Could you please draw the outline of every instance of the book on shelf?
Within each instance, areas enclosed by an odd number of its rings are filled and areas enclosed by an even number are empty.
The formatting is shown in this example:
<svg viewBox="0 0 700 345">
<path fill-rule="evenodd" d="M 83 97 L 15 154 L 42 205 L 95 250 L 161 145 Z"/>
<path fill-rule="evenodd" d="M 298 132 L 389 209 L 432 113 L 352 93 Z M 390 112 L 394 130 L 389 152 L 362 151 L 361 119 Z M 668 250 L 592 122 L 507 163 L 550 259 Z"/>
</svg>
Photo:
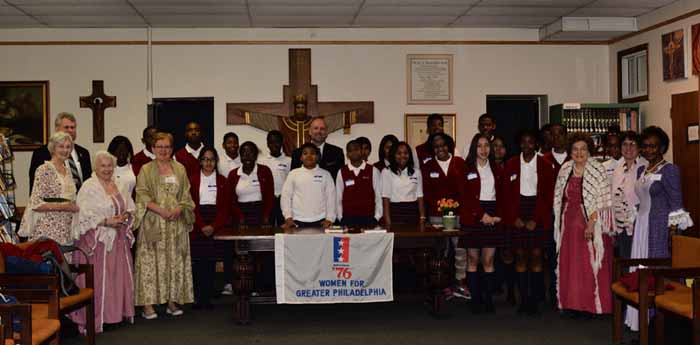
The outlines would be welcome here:
<svg viewBox="0 0 700 345">
<path fill-rule="evenodd" d="M 9 201 L 8 201 L 7 197 L 4 193 L 0 193 L 0 212 L 4 218 L 5 219 L 10 219 L 14 214 Z"/>
</svg>

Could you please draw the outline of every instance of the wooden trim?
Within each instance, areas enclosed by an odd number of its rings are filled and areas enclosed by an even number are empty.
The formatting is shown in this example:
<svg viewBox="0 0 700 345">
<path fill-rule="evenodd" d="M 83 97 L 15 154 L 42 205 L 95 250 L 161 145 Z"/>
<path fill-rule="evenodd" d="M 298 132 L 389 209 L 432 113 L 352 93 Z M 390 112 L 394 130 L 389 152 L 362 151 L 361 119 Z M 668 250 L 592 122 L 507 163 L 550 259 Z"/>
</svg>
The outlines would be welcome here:
<svg viewBox="0 0 700 345">
<path fill-rule="evenodd" d="M 640 45 L 623 50 L 617 53 L 617 93 L 618 103 L 635 103 L 649 100 L 649 57 L 649 53 L 648 44 L 646 43 Z M 647 94 L 642 96 L 630 98 L 622 99 L 622 76 L 621 65 L 623 56 L 646 50 L 647 54 L 646 73 L 646 88 Z"/>
<path fill-rule="evenodd" d="M 147 45 L 148 41 L 0 41 L 0 46 L 47 46 L 70 45 Z"/>
<path fill-rule="evenodd" d="M 613 44 L 630 38 L 650 31 L 654 30 L 663 26 L 671 24 L 684 19 L 700 14 L 700 8 L 692 11 L 675 17 L 661 22 L 650 26 L 636 32 L 631 33 L 609 40 L 607 44 Z"/>
<path fill-rule="evenodd" d="M 345 41 L 339 40 L 335 41 L 279 40 L 262 40 L 258 41 L 252 40 L 198 40 L 184 41 L 176 40 L 170 41 L 164 40 L 152 41 L 152 45 L 607 45 L 608 41 L 448 41 L 438 41 L 434 40 L 416 41 L 393 40 L 383 41 L 363 41 L 351 40 Z M 0 41 L 0 46 L 47 46 L 70 45 L 147 45 L 148 41 Z"/>
</svg>

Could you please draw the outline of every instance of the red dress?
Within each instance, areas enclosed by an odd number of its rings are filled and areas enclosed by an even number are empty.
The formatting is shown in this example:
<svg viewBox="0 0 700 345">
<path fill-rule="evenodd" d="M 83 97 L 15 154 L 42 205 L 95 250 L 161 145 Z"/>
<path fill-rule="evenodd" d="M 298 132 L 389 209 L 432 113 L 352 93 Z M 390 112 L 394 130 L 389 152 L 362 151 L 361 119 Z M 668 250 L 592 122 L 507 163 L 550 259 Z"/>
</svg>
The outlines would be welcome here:
<svg viewBox="0 0 700 345">
<path fill-rule="evenodd" d="M 612 256 L 613 250 L 611 240 L 607 235 L 603 235 L 605 253 L 596 278 L 594 274 L 591 262 L 591 254 L 594 249 L 592 241 L 586 241 L 584 233 L 586 226 L 582 205 L 582 177 L 576 177 L 572 176 L 569 180 L 565 193 L 565 204 L 562 219 L 563 236 L 560 249 L 558 270 L 559 274 L 558 297 L 560 309 L 583 311 L 598 314 L 612 312 L 612 299 L 610 290 L 612 275 Z"/>
</svg>

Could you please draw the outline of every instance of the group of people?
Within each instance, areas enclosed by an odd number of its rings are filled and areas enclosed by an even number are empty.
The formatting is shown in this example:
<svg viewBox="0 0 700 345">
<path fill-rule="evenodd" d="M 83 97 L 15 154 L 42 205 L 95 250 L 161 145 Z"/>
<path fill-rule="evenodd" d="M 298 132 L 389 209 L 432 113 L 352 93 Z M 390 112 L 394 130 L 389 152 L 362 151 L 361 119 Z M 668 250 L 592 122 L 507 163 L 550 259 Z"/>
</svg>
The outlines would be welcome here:
<svg viewBox="0 0 700 345">
<path fill-rule="evenodd" d="M 659 127 L 648 127 L 640 134 L 611 132 L 605 137 L 607 161 L 598 162 L 591 137 L 582 133 L 569 134 L 561 124 L 546 125 L 539 131 L 523 130 L 516 139 L 521 152 L 509 158 L 504 140 L 496 134 L 496 120 L 486 113 L 478 119 L 478 132 L 459 156 L 454 139 L 444 132 L 442 116 L 434 114 L 427 118 L 428 140 L 414 148 L 389 133 L 379 142 L 377 163 L 369 163 L 372 142 L 363 136 L 349 141 L 344 150 L 325 141 L 329 133 L 323 117 L 313 118 L 309 125 L 309 140 L 288 155 L 283 152 L 284 136 L 278 131 L 269 131 L 265 156 L 251 140 L 240 144 L 238 136 L 231 132 L 224 135 L 221 156 L 215 148 L 205 146 L 200 125 L 192 121 L 185 126 L 185 147 L 173 153 L 174 137 L 149 126 L 143 132 L 144 149 L 136 154 L 127 137 L 115 136 L 107 150 L 95 153 L 93 174 L 88 151 L 75 144 L 76 121 L 72 114 L 62 113 L 56 117 L 55 132 L 47 145 L 34 152 L 30 169 L 31 193 L 19 234 L 32 239 L 48 237 L 62 244 L 75 243 L 88 253 L 87 259 L 76 253 L 72 260 L 95 264 L 96 324 L 98 333 L 104 324 L 134 319 L 134 306 L 143 306 L 142 318 L 157 319 L 156 305 L 166 304 L 165 313 L 174 316 L 182 315 L 181 305 L 191 303 L 207 309 L 214 292 L 215 261 L 222 258 L 229 279 L 234 254 L 232 246 L 212 237 L 227 226 L 328 227 L 339 224 L 350 227 L 396 227 L 409 223 L 420 227 L 442 223 L 441 200 L 452 199 L 460 204 L 454 211 L 465 234 L 451 244 L 467 248 L 468 258 L 466 281 L 457 282 L 470 292 L 474 312 L 493 312 L 492 294 L 499 284 L 495 270 L 497 259 L 504 263 L 509 302 L 515 303 L 514 285 L 520 294 L 518 312 L 536 314 L 546 295 L 545 268 L 551 269 L 550 297 L 559 309 L 573 313 L 610 313 L 612 301 L 609 290 L 613 255 L 636 258 L 668 256 L 668 225 L 686 228 L 693 223 L 682 205 L 678 168 L 663 158 L 669 146 L 669 137 Z M 72 318 L 84 328 L 84 316 L 77 313 Z M 133 266 L 131 249 L 135 245 Z"/>
</svg>

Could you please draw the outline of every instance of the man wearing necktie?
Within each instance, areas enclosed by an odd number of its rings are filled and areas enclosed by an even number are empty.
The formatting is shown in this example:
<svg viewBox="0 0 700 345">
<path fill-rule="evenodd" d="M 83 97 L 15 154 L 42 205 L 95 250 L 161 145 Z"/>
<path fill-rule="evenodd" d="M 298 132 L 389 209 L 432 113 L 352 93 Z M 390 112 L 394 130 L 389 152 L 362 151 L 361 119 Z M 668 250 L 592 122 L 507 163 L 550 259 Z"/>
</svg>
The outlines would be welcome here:
<svg viewBox="0 0 700 345">
<path fill-rule="evenodd" d="M 77 189 L 79 190 L 83 182 L 92 175 L 92 169 L 89 151 L 75 142 L 77 134 L 77 122 L 74 114 L 63 112 L 57 115 L 54 125 L 55 125 L 54 132 L 64 132 L 70 134 L 74 142 L 74 146 L 70 158 L 65 161 L 67 169 L 70 171 Z M 36 169 L 46 161 L 50 160 L 51 156 L 47 148 L 47 145 L 43 145 L 33 152 L 29 170 L 29 177 L 30 195 L 33 186 Z"/>
</svg>

